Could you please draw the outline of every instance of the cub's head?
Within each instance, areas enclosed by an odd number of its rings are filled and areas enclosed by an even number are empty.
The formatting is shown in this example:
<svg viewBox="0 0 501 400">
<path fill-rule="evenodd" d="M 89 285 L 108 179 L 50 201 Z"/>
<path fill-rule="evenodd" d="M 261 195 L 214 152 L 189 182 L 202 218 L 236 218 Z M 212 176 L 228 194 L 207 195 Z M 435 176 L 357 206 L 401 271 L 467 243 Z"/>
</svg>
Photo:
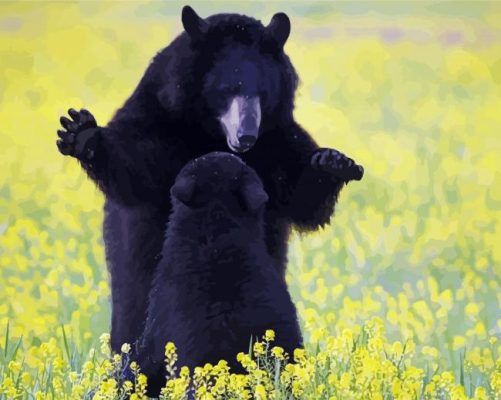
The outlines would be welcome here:
<svg viewBox="0 0 501 400">
<path fill-rule="evenodd" d="M 212 212 L 223 212 L 234 217 L 243 216 L 257 216 L 261 214 L 268 197 L 259 178 L 253 169 L 249 167 L 235 155 L 223 152 L 214 152 L 203 156 L 189 162 L 179 173 L 171 190 L 171 194 L 174 206 L 180 203 L 192 209 L 205 210 Z"/>
<path fill-rule="evenodd" d="M 204 18 L 200 17 L 190 6 L 185 6 L 182 12 L 182 23 L 185 31 L 180 37 L 176 48 L 182 49 L 185 53 L 169 61 L 175 68 L 168 67 L 170 71 L 166 77 L 167 87 L 160 92 L 160 100 L 169 107 L 177 107 L 188 113 L 189 118 L 206 124 L 208 133 L 215 135 L 226 142 L 227 148 L 233 152 L 242 153 L 251 149 L 256 143 L 267 128 L 292 117 L 293 99 L 297 83 L 297 75 L 283 49 L 291 29 L 290 21 L 285 13 L 276 13 L 265 27 L 260 21 L 243 15 L 233 14 L 219 14 Z"/>
</svg>

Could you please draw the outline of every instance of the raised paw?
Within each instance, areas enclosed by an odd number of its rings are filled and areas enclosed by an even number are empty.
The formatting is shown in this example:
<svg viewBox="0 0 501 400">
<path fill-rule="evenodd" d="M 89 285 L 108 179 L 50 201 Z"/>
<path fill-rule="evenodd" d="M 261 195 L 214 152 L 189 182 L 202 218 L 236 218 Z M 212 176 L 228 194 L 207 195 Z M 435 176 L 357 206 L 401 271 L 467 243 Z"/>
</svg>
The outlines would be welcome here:
<svg viewBox="0 0 501 400">
<path fill-rule="evenodd" d="M 60 122 L 63 128 L 57 131 L 59 138 L 56 143 L 60 152 L 64 155 L 73 156 L 81 160 L 91 160 L 95 154 L 95 137 L 98 129 L 96 121 L 93 115 L 87 109 L 82 109 L 79 111 L 71 108 L 67 111 L 71 119 L 64 116 L 60 117 Z"/>
<path fill-rule="evenodd" d="M 353 160 L 342 153 L 334 149 L 320 148 L 314 152 L 311 158 L 311 165 L 313 168 L 328 172 L 340 179 L 346 182 L 352 180 L 361 180 L 365 171 L 362 166 L 356 164 Z"/>
</svg>

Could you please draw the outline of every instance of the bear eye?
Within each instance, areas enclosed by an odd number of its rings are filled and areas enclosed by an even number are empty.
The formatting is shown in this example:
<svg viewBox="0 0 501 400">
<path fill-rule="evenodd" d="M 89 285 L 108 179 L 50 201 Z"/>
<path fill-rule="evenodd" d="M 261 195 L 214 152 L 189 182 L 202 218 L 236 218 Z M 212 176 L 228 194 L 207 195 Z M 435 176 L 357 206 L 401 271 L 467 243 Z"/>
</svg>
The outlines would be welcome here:
<svg viewBox="0 0 501 400">
<path fill-rule="evenodd" d="M 238 91 L 239 90 L 235 87 L 229 86 L 223 86 L 219 88 L 218 91 L 221 95 L 227 95 L 225 96 L 235 95 Z"/>
</svg>

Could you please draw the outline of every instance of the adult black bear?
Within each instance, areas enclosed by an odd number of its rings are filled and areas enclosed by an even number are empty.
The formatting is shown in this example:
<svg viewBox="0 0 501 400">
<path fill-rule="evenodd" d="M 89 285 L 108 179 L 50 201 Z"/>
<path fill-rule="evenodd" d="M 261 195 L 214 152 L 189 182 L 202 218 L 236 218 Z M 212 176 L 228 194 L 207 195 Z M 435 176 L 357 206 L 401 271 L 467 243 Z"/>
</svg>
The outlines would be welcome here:
<svg viewBox="0 0 501 400">
<path fill-rule="evenodd" d="M 156 396 L 165 383 L 164 347 L 167 342 L 173 341 L 178 349 L 178 365 L 193 368 L 210 363 L 214 365 L 222 358 L 227 361 L 233 372 L 243 372 L 236 361 L 236 353 L 248 351 L 250 339 L 262 336 L 267 328 L 273 329 L 277 334 L 275 343 L 291 355 L 295 348 L 303 347 L 295 309 L 286 286 L 266 248 L 263 224 L 264 206 L 268 198 L 256 173 L 237 157 L 228 153 L 218 152 L 206 155 L 189 162 L 180 172 L 171 190 L 172 208 L 161 258 L 153 280 L 144 334 L 136 347 L 134 357 L 148 378 L 149 396 Z"/>
<path fill-rule="evenodd" d="M 158 262 L 170 209 L 168 194 L 177 174 L 187 162 L 206 153 L 231 149 L 258 173 L 270 198 L 265 211 L 265 236 L 268 249 L 281 276 L 285 276 L 287 241 L 291 224 L 302 230 L 314 230 L 329 222 L 338 195 L 345 182 L 363 177 L 363 169 L 337 150 L 319 148 L 306 132 L 293 119 L 294 96 L 297 84 L 297 75 L 283 47 L 290 33 L 290 19 L 283 13 L 275 14 L 267 27 L 251 17 L 234 14 L 218 14 L 202 20 L 189 6 L 182 11 L 184 30 L 171 44 L 156 55 L 134 92 L 106 127 L 98 127 L 94 118 L 87 110 L 69 110 L 70 119 L 62 117 L 61 122 L 65 130 L 58 131 L 58 147 L 63 154 L 76 157 L 92 179 L 99 185 L 106 197 L 104 231 L 107 260 L 111 276 L 112 306 L 111 347 L 117 352 L 123 342 L 134 343 L 143 328 L 151 280 Z"/>
</svg>

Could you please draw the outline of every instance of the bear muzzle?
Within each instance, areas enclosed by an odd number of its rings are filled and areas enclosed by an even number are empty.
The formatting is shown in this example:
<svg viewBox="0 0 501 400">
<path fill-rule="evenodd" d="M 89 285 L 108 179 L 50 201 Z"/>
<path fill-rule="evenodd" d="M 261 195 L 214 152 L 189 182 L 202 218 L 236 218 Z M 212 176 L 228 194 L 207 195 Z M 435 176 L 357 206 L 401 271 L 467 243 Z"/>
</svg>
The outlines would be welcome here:
<svg viewBox="0 0 501 400">
<path fill-rule="evenodd" d="M 251 97 L 247 96 L 235 96 L 230 102 L 228 108 L 219 119 L 226 137 L 228 146 L 232 151 L 240 153 L 247 151 L 255 144 L 258 138 L 261 119 L 261 114 L 260 101 L 258 96 Z"/>
</svg>

